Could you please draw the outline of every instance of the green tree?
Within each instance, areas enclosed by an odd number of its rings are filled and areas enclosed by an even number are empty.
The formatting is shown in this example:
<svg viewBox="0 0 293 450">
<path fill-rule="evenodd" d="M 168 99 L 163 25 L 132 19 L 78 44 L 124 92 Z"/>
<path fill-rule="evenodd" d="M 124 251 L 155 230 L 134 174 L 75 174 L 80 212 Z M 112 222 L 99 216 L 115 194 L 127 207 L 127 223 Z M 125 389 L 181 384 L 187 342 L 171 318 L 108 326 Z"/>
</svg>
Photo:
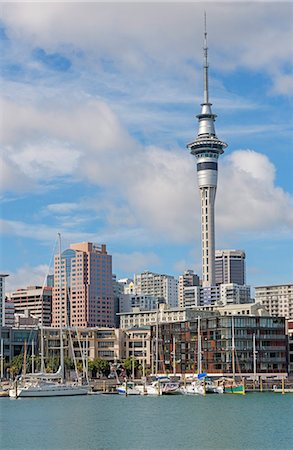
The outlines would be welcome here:
<svg viewBox="0 0 293 450">
<path fill-rule="evenodd" d="M 56 356 L 51 356 L 53 357 L 49 357 L 46 363 L 46 371 L 49 373 L 53 373 L 57 371 L 59 367 L 60 363 L 60 358 Z"/>
<path fill-rule="evenodd" d="M 134 364 L 134 370 L 135 374 L 136 372 L 139 367 L 139 362 L 137 359 L 130 357 L 129 357 L 122 362 L 128 377 L 131 373 L 132 374 L 133 366 Z"/>
<path fill-rule="evenodd" d="M 20 355 L 15 356 L 11 361 L 9 369 L 11 376 L 19 375 L 21 373 L 23 365 L 23 354 L 18 354 Z"/>
</svg>

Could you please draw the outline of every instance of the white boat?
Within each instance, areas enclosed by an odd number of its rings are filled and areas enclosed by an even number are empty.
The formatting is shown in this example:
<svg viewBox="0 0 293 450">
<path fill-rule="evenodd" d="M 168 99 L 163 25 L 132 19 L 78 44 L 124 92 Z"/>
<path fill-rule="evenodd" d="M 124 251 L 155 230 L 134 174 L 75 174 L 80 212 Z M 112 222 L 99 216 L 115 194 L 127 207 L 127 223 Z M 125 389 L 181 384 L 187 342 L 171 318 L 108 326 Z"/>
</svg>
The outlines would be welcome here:
<svg viewBox="0 0 293 450">
<path fill-rule="evenodd" d="M 140 395 L 141 393 L 141 392 L 135 384 L 136 383 L 130 382 L 124 382 L 116 387 L 118 394 L 121 394 L 126 396 L 131 395 Z"/>
<path fill-rule="evenodd" d="M 219 385 L 218 385 L 210 379 L 206 379 L 204 380 L 205 386 L 205 392 L 208 394 L 223 394 L 224 392 L 223 386 Z"/>
<path fill-rule="evenodd" d="M 50 381 L 35 379 L 30 380 L 32 381 L 27 381 L 23 384 L 15 382 L 14 387 L 9 390 L 9 395 L 11 398 L 28 397 L 46 397 L 86 395 L 87 395 L 89 389 L 87 385 L 83 385 L 60 383 L 54 381 Z"/>
<path fill-rule="evenodd" d="M 187 395 L 205 395 L 205 390 L 203 385 L 199 380 L 195 380 L 190 383 L 192 384 L 187 384 L 187 385 L 180 388 L 182 394 Z"/>
<path fill-rule="evenodd" d="M 149 384 L 145 384 L 137 387 L 140 391 L 141 396 L 142 395 L 155 396 L 161 396 L 163 392 L 162 393 L 162 388 L 159 381 L 153 381 L 153 382 Z"/>
</svg>

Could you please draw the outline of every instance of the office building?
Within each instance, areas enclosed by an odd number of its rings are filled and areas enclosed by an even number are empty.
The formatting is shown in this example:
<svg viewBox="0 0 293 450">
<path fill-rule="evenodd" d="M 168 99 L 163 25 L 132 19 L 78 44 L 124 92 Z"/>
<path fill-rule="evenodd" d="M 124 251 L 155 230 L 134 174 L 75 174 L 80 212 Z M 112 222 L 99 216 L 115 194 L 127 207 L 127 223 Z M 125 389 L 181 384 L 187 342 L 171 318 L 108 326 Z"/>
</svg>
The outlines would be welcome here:
<svg viewBox="0 0 293 450">
<path fill-rule="evenodd" d="M 279 285 L 275 285 L 261 286 L 255 287 L 255 300 L 262 303 L 267 310 L 270 315 L 281 317 L 285 317 L 288 319 L 293 319 L 293 284 L 281 284 Z"/>
<path fill-rule="evenodd" d="M 234 283 L 240 285 L 245 285 L 246 280 L 245 267 L 245 252 L 241 250 L 215 250 L 215 284 L 227 284 Z"/>
<path fill-rule="evenodd" d="M 52 318 L 52 288 L 47 286 L 43 287 L 39 286 L 30 286 L 26 288 L 21 288 L 8 294 L 8 300 L 14 304 L 15 314 L 25 314 L 26 311 L 28 311 L 30 315 L 38 319 L 39 323 L 43 323 L 44 326 L 50 326 Z"/>
<path fill-rule="evenodd" d="M 61 320 L 63 325 L 68 324 L 74 327 L 88 327 L 107 326 L 111 327 L 115 325 L 115 306 L 113 289 L 112 266 L 112 256 L 107 253 L 105 244 L 100 245 L 88 242 L 71 244 L 69 249 L 62 252 L 60 265 L 60 255 L 55 255 L 54 272 L 54 281 L 52 311 L 52 326 L 59 326 Z M 60 318 L 60 305 L 62 305 L 62 313 Z"/>
</svg>

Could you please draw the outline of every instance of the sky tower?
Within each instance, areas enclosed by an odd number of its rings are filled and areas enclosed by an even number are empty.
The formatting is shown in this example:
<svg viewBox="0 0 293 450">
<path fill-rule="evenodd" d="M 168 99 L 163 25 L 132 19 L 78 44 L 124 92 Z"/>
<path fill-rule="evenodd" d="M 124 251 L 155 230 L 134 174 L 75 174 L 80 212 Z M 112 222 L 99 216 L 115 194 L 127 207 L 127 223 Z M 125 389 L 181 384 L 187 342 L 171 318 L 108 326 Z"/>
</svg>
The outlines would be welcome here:
<svg viewBox="0 0 293 450">
<path fill-rule="evenodd" d="M 208 76 L 208 53 L 206 23 L 206 18 L 205 16 L 204 37 L 204 63 L 203 67 L 204 79 L 204 94 L 201 113 L 197 115 L 199 125 L 198 130 L 198 134 L 194 142 L 187 145 L 187 147 L 196 158 L 198 184 L 200 193 L 201 209 L 201 229 L 202 251 L 202 283 L 203 287 L 215 285 L 215 212 L 214 214 L 217 183 L 218 156 L 222 154 L 227 146 L 227 144 L 219 140 L 216 135 L 214 123 L 216 115 L 212 113 L 211 107 L 212 105 L 209 101 Z"/>
</svg>

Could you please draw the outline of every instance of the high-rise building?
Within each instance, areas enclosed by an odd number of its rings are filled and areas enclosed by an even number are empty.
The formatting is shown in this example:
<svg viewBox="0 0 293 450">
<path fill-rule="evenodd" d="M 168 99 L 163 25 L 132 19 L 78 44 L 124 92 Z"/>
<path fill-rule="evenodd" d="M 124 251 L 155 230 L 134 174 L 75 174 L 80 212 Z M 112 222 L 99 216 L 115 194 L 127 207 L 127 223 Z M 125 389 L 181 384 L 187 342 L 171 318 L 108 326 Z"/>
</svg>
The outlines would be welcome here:
<svg viewBox="0 0 293 450">
<path fill-rule="evenodd" d="M 8 294 L 8 298 L 14 305 L 15 310 L 15 314 L 25 314 L 26 311 L 32 316 L 38 319 L 40 324 L 42 321 L 44 326 L 50 326 L 52 317 L 52 288 L 47 286 L 43 287 L 39 286 L 28 286 L 30 287 L 18 289 Z"/>
<path fill-rule="evenodd" d="M 255 288 L 255 298 L 256 302 L 260 302 L 272 316 L 286 317 L 288 319 L 293 319 L 293 284 L 280 284 L 282 285 L 260 286 Z"/>
<path fill-rule="evenodd" d="M 187 147 L 196 158 L 198 184 L 200 193 L 201 211 L 201 230 L 202 252 L 202 283 L 203 287 L 215 285 L 215 208 L 215 200 L 217 184 L 218 157 L 223 154 L 227 144 L 217 138 L 214 124 L 216 115 L 212 113 L 211 104 L 209 100 L 208 77 L 208 60 L 207 33 L 205 28 L 204 39 L 204 94 L 202 106 L 200 114 L 197 116 L 199 123 L 198 135 L 194 142 L 187 145 Z"/>
<path fill-rule="evenodd" d="M 6 274 L 0 274 L 0 324 L 1 326 L 5 326 L 5 278 L 10 275 Z"/>
<path fill-rule="evenodd" d="M 185 293 L 185 288 L 188 287 L 195 286 L 199 286 L 199 279 L 198 275 L 194 274 L 194 270 L 186 270 L 183 274 L 179 276 L 178 287 L 178 305 L 179 307 L 183 307 L 185 303 L 184 301 Z"/>
<path fill-rule="evenodd" d="M 142 273 L 134 276 L 134 290 L 137 295 L 141 295 L 143 294 L 152 296 L 164 299 L 167 304 L 173 307 L 176 307 L 178 303 L 178 282 L 173 276 L 146 271 Z"/>
<path fill-rule="evenodd" d="M 239 285 L 244 285 L 246 277 L 245 270 L 245 252 L 241 250 L 215 250 L 215 284 L 226 284 L 235 283 Z"/>
<path fill-rule="evenodd" d="M 114 317 L 115 313 L 113 289 L 112 268 L 112 256 L 107 253 L 105 244 L 99 245 L 88 242 L 71 244 L 69 249 L 65 250 L 61 255 L 61 265 L 59 255 L 55 255 L 54 274 L 53 303 L 52 306 L 52 326 L 59 326 L 61 318 L 63 325 L 68 324 L 75 327 L 114 326 Z M 60 319 L 60 305 L 62 305 L 62 314 Z"/>
</svg>

